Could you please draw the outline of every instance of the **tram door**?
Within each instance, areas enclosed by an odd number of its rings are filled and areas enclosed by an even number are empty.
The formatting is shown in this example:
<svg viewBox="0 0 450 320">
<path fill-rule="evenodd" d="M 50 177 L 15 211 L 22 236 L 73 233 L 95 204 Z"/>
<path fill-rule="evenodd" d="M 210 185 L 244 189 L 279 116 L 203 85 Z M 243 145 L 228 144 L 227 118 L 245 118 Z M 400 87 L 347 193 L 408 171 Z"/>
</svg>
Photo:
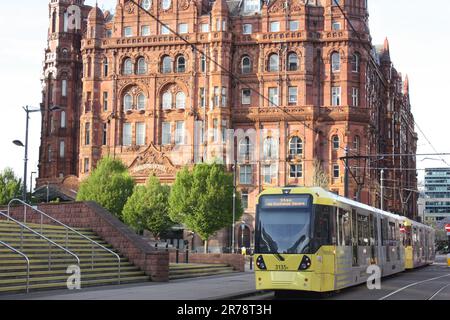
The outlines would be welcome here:
<svg viewBox="0 0 450 320">
<path fill-rule="evenodd" d="M 352 265 L 354 266 L 358 266 L 358 260 L 359 262 L 358 255 L 358 230 L 357 215 L 356 210 L 353 209 L 352 212 L 352 262 L 353 260 Z"/>
</svg>

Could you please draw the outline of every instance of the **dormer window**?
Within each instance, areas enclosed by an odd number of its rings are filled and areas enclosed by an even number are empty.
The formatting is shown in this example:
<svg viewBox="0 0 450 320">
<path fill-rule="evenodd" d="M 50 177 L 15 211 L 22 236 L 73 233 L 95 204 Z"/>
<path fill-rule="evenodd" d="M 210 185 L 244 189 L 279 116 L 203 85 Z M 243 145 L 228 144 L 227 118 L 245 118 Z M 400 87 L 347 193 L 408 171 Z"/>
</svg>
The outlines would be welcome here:
<svg viewBox="0 0 450 320">
<path fill-rule="evenodd" d="M 260 11 L 261 9 L 261 1 L 259 0 L 244 0 L 244 12 L 253 12 Z"/>
<path fill-rule="evenodd" d="M 171 0 L 162 0 L 161 5 L 162 9 L 164 10 L 168 10 L 171 6 Z"/>
<path fill-rule="evenodd" d="M 145 10 L 149 10 L 152 4 L 152 1 L 150 0 L 143 0 L 142 2 L 142 6 Z"/>
</svg>

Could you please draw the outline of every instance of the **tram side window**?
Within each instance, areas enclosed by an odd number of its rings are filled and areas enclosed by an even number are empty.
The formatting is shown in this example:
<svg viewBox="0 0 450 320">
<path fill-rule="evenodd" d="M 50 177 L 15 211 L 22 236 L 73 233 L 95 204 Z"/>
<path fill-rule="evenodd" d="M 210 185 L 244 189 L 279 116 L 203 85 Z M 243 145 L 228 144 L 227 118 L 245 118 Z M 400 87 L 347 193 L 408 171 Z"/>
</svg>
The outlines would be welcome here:
<svg viewBox="0 0 450 320">
<path fill-rule="evenodd" d="M 337 209 L 339 210 L 338 219 L 339 241 L 339 246 L 350 246 L 351 244 L 351 235 L 350 218 L 350 213 L 342 209 Z"/>
<path fill-rule="evenodd" d="M 388 244 L 388 240 L 389 236 L 387 222 L 385 218 L 384 217 L 381 221 L 381 225 L 382 233 L 381 231 L 382 239 L 382 245 L 385 246 Z"/>
<path fill-rule="evenodd" d="M 358 245 L 361 246 L 368 246 L 369 244 L 369 228 L 368 217 L 363 215 L 358 214 L 357 216 L 358 228 Z"/>
<path fill-rule="evenodd" d="M 334 244 L 332 240 L 336 238 L 333 225 L 334 225 L 332 215 L 333 208 L 329 206 L 317 206 L 315 212 L 315 220 L 314 235 L 315 249 L 319 249 L 322 245 L 330 245 Z"/>
<path fill-rule="evenodd" d="M 395 223 L 393 222 L 389 222 L 389 240 L 394 241 L 396 240 L 395 225 Z"/>
<path fill-rule="evenodd" d="M 356 210 L 352 210 L 352 241 L 353 245 L 356 245 L 358 241 L 358 236 L 357 219 L 357 215 Z"/>
<path fill-rule="evenodd" d="M 377 218 L 371 213 L 369 217 L 370 235 L 370 245 L 376 245 L 377 243 L 378 238 L 377 225 Z"/>
</svg>

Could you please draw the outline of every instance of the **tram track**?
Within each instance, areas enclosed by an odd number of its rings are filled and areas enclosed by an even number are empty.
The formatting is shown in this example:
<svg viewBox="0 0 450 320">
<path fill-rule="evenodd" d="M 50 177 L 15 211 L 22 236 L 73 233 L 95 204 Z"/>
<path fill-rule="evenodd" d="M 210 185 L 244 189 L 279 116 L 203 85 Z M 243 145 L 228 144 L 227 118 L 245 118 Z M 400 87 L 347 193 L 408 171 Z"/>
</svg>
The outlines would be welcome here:
<svg viewBox="0 0 450 320">
<path fill-rule="evenodd" d="M 430 282 L 436 280 L 448 277 L 450 277 L 450 274 L 446 274 L 448 275 L 444 275 L 437 277 L 433 277 L 433 278 L 415 282 L 407 285 L 407 286 L 402 287 L 378 299 L 379 300 L 385 300 L 394 296 L 412 287 L 422 284 Z M 436 292 L 435 290 L 434 294 L 429 298 L 425 300 L 430 300 L 430 298 L 434 298 L 436 296 L 441 292 L 447 287 L 450 286 L 450 284 L 446 284 L 445 286 Z"/>
<path fill-rule="evenodd" d="M 450 287 L 450 283 L 445 285 L 437 291 L 429 298 L 426 300 L 432 300 L 436 297 L 447 288 Z"/>
</svg>

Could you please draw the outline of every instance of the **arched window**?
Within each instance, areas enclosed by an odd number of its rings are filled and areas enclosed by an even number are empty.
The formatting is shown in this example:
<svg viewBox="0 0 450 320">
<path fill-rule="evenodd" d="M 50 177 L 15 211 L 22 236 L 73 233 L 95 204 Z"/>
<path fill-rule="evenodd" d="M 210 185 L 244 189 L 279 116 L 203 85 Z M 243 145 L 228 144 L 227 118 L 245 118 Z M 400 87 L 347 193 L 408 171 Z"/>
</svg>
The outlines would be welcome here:
<svg viewBox="0 0 450 320">
<path fill-rule="evenodd" d="M 289 143 L 289 154 L 292 156 L 298 156 L 303 154 L 303 143 L 302 139 L 296 136 L 292 137 Z"/>
<path fill-rule="evenodd" d="M 128 111 L 132 109 L 132 105 L 133 101 L 132 96 L 130 94 L 126 94 L 124 97 L 124 103 L 123 101 L 124 107 L 124 111 Z"/>
<path fill-rule="evenodd" d="M 171 109 L 172 107 L 172 94 L 168 91 L 164 93 L 162 99 L 162 107 L 164 110 Z"/>
<path fill-rule="evenodd" d="M 250 138 L 248 137 L 246 137 L 242 139 L 239 144 L 239 154 L 241 158 L 249 159 L 250 155 L 250 151 L 251 147 Z"/>
<path fill-rule="evenodd" d="M 151 0 L 143 0 L 141 6 L 142 4 L 142 6 L 145 10 L 149 10 L 152 4 Z"/>
<path fill-rule="evenodd" d="M 264 155 L 264 159 L 271 159 L 275 157 L 276 157 L 277 153 L 276 146 L 274 139 L 271 137 L 269 137 L 265 139 L 263 147 Z"/>
<path fill-rule="evenodd" d="M 138 64 L 137 73 L 143 75 L 141 74 L 146 74 L 147 70 L 147 65 L 145 59 L 142 57 L 138 59 Z"/>
<path fill-rule="evenodd" d="M 296 53 L 290 53 L 288 56 L 288 71 L 297 71 L 298 69 L 299 64 L 298 57 Z"/>
<path fill-rule="evenodd" d="M 360 71 L 360 55 L 357 53 L 356 53 L 352 55 L 352 72 L 356 72 L 356 73 Z"/>
<path fill-rule="evenodd" d="M 332 138 L 333 148 L 333 150 L 338 150 L 340 147 L 340 140 L 338 136 L 336 135 L 335 134 Z"/>
<path fill-rule="evenodd" d="M 279 71 L 279 56 L 276 54 L 271 54 L 269 58 L 269 62 L 268 71 L 271 72 Z"/>
<path fill-rule="evenodd" d="M 176 72 L 179 73 L 184 73 L 186 70 L 186 62 L 185 57 L 181 55 L 182 56 L 178 56 L 176 62 L 177 62 L 176 67 Z"/>
<path fill-rule="evenodd" d="M 252 69 L 251 60 L 249 56 L 245 56 L 242 58 L 242 62 L 241 71 L 244 75 L 245 74 L 251 73 Z"/>
<path fill-rule="evenodd" d="M 108 59 L 106 58 L 104 58 L 103 63 L 103 76 L 106 77 L 108 76 L 109 72 L 109 66 Z"/>
<path fill-rule="evenodd" d="M 131 59 L 129 58 L 128 58 L 124 61 L 123 66 L 123 74 L 125 75 L 129 75 L 133 74 L 133 64 Z"/>
<path fill-rule="evenodd" d="M 331 56 L 332 70 L 332 72 L 339 72 L 340 70 L 340 54 L 337 52 L 333 52 Z"/>
<path fill-rule="evenodd" d="M 172 59 L 168 56 L 164 56 L 162 60 L 161 71 L 163 73 L 171 73 L 172 71 Z"/>
<path fill-rule="evenodd" d="M 182 92 L 178 92 L 176 95 L 176 108 L 179 109 L 185 109 L 186 101 L 186 95 Z"/>
<path fill-rule="evenodd" d="M 145 110 L 146 104 L 146 98 L 144 94 L 142 93 L 140 94 L 139 95 L 137 99 L 137 109 L 140 110 Z"/>
</svg>

